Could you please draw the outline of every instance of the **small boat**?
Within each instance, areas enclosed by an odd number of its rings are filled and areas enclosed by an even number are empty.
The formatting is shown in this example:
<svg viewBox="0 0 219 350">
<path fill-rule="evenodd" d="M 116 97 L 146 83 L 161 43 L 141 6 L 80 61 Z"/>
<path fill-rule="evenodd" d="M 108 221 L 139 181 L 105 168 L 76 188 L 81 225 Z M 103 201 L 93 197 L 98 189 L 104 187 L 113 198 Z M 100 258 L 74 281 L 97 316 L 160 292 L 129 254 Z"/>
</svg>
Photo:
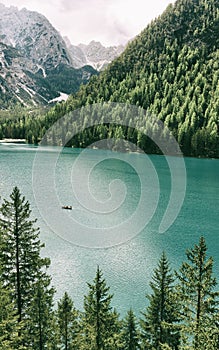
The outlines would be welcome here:
<svg viewBox="0 0 219 350">
<path fill-rule="evenodd" d="M 62 206 L 62 209 L 71 210 L 72 210 L 72 206 Z"/>
</svg>

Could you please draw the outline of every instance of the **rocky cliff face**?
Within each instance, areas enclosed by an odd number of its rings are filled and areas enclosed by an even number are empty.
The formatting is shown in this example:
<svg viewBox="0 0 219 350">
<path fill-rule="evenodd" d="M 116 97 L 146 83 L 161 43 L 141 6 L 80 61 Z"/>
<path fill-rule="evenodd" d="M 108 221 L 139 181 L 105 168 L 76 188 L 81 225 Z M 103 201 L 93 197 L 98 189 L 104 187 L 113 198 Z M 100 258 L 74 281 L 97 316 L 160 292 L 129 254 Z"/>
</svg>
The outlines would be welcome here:
<svg viewBox="0 0 219 350">
<path fill-rule="evenodd" d="M 87 45 L 83 44 L 79 44 L 78 46 L 72 45 L 68 39 L 69 38 L 64 38 L 71 56 L 72 63 L 76 69 L 87 65 L 91 66 L 95 69 L 99 71 L 103 70 L 104 68 L 124 51 L 125 47 L 121 45 L 119 46 L 113 46 L 107 47 L 103 46 L 100 42 L 92 41 Z"/>
<path fill-rule="evenodd" d="M 15 7 L 6 7 L 0 3 L 0 101 L 2 107 L 6 106 L 13 101 L 21 101 L 24 105 L 45 103 L 59 96 L 60 92 L 68 94 L 75 92 L 79 88 L 80 84 L 88 81 L 91 75 L 98 73 L 90 67 L 75 69 L 72 63 L 71 55 L 67 47 L 65 42 L 59 33 L 44 16 L 36 12 L 26 10 L 26 9 L 19 10 Z"/>
<path fill-rule="evenodd" d="M 71 65 L 71 58 L 69 54 L 64 40 L 58 32 L 43 15 L 36 12 L 30 11 L 23 9 L 19 11 L 16 7 L 6 7 L 0 3 L 0 41 L 17 49 L 18 49 L 22 56 L 28 59 L 27 63 L 28 63 L 27 69 L 36 72 L 40 69 L 46 73 L 46 71 L 52 69 L 60 64 L 64 64 Z"/>
<path fill-rule="evenodd" d="M 81 84 L 87 82 L 92 75 L 103 69 L 124 50 L 124 46 L 105 47 L 99 42 L 93 41 L 88 45 L 81 44 L 77 46 L 72 45 L 66 37 L 64 40 L 60 34 L 43 15 L 33 11 L 29 11 L 25 9 L 19 10 L 15 7 L 7 7 L 0 3 L 0 99 L 1 107 L 8 106 L 11 102 L 18 101 L 26 105 L 30 105 L 45 104 L 57 97 L 62 93 L 68 94 L 76 92 Z"/>
<path fill-rule="evenodd" d="M 56 92 L 49 88 L 46 83 L 44 79 L 41 79 L 40 84 L 35 77 L 30 75 L 30 73 L 25 68 L 28 62 L 25 58 L 23 58 L 19 51 L 15 48 L 2 43 L 0 43 L 0 98 L 1 108 L 7 107 L 12 103 L 20 102 L 24 105 L 30 105 L 45 104 L 52 98 L 56 95 Z"/>
</svg>

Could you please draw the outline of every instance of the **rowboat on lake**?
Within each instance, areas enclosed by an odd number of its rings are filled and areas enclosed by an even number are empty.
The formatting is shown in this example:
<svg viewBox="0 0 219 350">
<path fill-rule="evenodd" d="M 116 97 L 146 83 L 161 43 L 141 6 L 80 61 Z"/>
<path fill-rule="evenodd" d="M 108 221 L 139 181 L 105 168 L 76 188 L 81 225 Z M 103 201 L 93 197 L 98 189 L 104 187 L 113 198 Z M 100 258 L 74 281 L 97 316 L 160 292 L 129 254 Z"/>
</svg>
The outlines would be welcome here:
<svg viewBox="0 0 219 350">
<path fill-rule="evenodd" d="M 62 206 L 62 209 L 72 210 L 72 206 Z"/>
</svg>

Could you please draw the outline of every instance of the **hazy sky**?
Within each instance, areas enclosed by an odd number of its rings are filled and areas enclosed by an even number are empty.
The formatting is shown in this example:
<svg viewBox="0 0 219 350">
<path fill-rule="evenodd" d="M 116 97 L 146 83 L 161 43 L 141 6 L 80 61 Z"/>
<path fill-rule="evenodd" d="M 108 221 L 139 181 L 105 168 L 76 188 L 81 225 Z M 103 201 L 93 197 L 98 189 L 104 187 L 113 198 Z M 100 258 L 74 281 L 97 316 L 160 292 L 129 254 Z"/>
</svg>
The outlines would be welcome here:
<svg viewBox="0 0 219 350">
<path fill-rule="evenodd" d="M 62 35 L 67 35 L 73 44 L 84 43 L 88 43 L 92 40 L 97 40 L 106 45 L 116 45 L 121 43 L 125 43 L 129 39 L 141 32 L 150 21 L 162 13 L 170 2 L 175 2 L 171 0 L 85 0 L 0 0 L 0 2 L 7 6 L 14 5 L 20 9 L 25 7 L 29 10 L 35 10 L 45 15 L 50 21 L 56 29 L 60 31 Z"/>
</svg>

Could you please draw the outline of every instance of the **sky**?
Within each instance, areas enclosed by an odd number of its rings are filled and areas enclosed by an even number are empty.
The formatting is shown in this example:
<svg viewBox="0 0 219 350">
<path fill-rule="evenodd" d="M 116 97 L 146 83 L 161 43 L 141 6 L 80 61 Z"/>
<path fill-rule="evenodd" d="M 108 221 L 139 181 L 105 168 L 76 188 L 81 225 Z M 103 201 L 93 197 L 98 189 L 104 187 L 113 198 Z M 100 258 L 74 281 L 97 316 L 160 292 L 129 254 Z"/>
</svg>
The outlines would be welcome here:
<svg viewBox="0 0 219 350">
<path fill-rule="evenodd" d="M 141 32 L 151 20 L 162 14 L 169 3 L 174 2 L 173 0 L 85 0 L 0 0 L 0 2 L 7 6 L 15 6 L 20 9 L 24 7 L 30 10 L 36 11 L 46 16 L 52 24 L 63 36 L 67 36 L 73 44 L 83 43 L 87 44 L 92 40 L 99 41 L 106 46 L 124 44 L 130 39 Z"/>
</svg>

